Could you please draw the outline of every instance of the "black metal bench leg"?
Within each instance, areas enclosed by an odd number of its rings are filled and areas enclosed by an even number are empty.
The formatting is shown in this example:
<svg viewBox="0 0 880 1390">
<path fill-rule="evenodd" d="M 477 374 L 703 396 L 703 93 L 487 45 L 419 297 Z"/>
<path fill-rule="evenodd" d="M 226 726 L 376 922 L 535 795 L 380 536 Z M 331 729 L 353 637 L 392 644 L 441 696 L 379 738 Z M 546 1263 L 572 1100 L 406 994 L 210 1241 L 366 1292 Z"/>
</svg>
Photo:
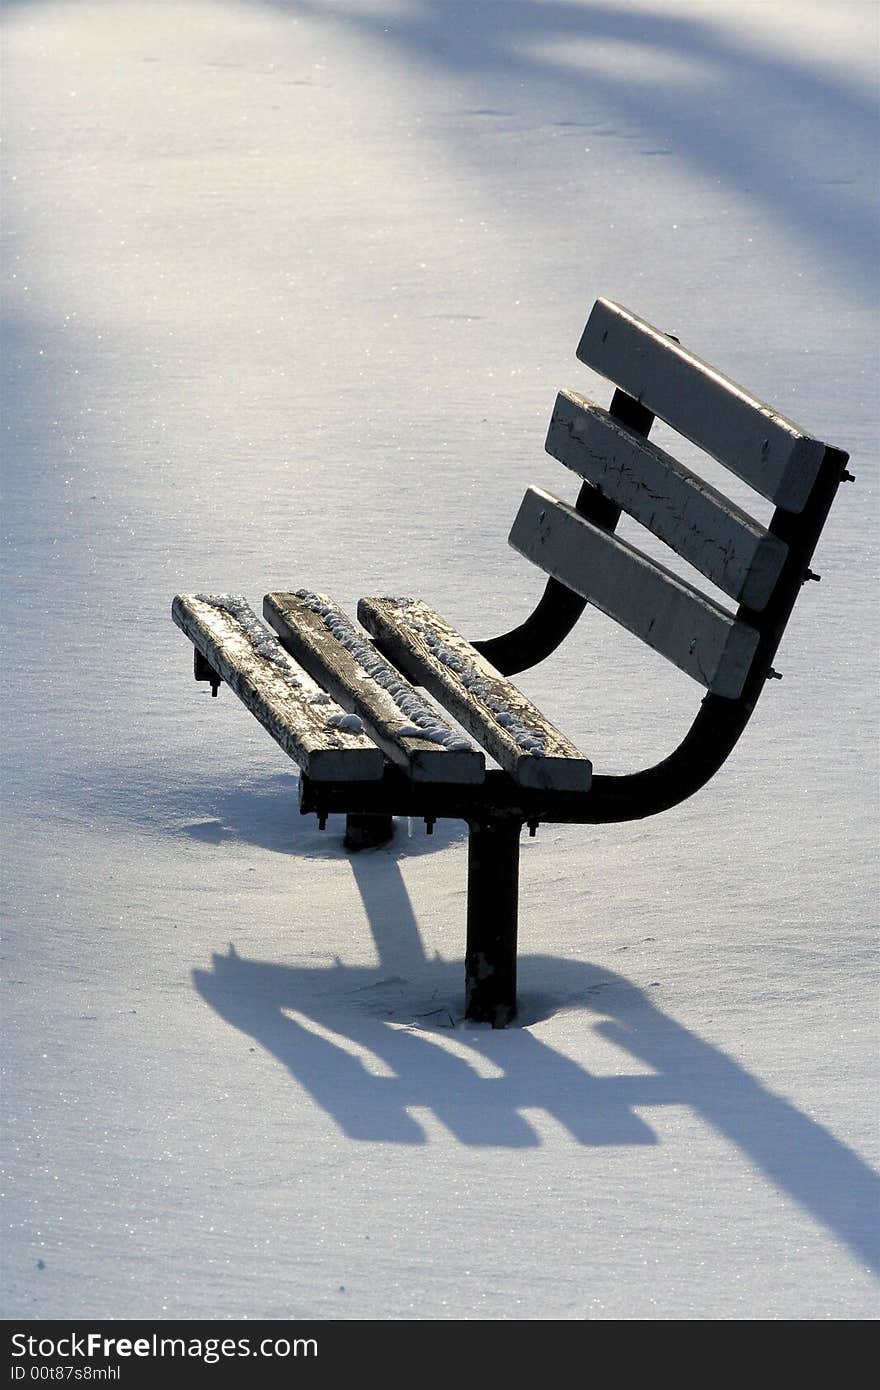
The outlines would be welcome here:
<svg viewBox="0 0 880 1390">
<path fill-rule="evenodd" d="M 466 970 L 466 1015 L 469 1020 L 491 1023 L 494 1028 L 504 1027 L 514 1018 L 516 1011 L 516 966 L 518 902 L 519 841 L 521 824 L 518 820 L 497 818 L 469 824 Z"/>
<path fill-rule="evenodd" d="M 346 828 L 344 840 L 345 847 L 351 850 L 374 847 L 387 843 L 393 836 L 393 816 L 380 814 L 347 814 L 346 819 Z"/>
</svg>

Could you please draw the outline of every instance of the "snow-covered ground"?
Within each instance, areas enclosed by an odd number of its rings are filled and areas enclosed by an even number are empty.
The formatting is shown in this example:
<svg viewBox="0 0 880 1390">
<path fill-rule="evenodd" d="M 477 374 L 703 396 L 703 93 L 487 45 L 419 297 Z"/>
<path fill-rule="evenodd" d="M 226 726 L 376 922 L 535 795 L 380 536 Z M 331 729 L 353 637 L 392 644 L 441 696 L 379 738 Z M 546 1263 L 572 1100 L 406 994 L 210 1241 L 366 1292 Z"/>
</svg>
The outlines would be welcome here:
<svg viewBox="0 0 880 1390">
<path fill-rule="evenodd" d="M 3 1312 L 7 1318 L 639 1319 L 863 1319 L 877 1315 L 876 1044 L 877 626 L 871 550 L 877 523 L 876 5 L 855 0 L 341 0 L 67 3 L 6 4 L 4 665 L 6 1046 Z M 191 648 L 169 619 L 173 593 L 311 588 L 353 608 L 360 593 L 417 593 L 471 636 L 489 636 L 526 614 L 541 577 L 506 546 L 507 529 L 528 482 L 572 496 L 572 480 L 542 450 L 557 387 L 610 394 L 573 356 L 589 307 L 600 293 L 624 302 L 851 456 L 858 485 L 842 489 L 777 662 L 786 679 L 769 687 L 743 742 L 712 785 L 684 807 L 652 821 L 602 829 L 548 827 L 522 845 L 522 1026 L 500 1033 L 462 1023 L 465 828 L 401 826 L 394 847 L 347 857 L 337 821 L 323 834 L 297 812 L 296 769 L 227 690 L 215 701 L 191 680 Z M 671 747 L 695 710 L 700 690 L 594 612 L 557 655 L 519 683 L 604 772 L 637 767 Z"/>
</svg>

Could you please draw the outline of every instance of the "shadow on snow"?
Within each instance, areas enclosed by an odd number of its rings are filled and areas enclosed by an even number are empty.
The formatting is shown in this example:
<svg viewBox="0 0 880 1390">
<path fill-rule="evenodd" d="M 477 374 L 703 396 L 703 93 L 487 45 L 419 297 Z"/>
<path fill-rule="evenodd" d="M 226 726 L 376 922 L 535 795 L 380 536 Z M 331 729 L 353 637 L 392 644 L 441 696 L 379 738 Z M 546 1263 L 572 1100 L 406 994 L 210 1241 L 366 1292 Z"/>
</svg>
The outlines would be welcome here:
<svg viewBox="0 0 880 1390">
<path fill-rule="evenodd" d="M 482 149 L 479 121 L 486 118 L 526 117 L 555 128 L 578 128 L 595 136 L 646 137 L 661 145 L 640 152 L 646 156 L 677 155 L 704 177 L 758 201 L 775 217 L 821 248 L 832 270 L 873 287 L 876 279 L 876 221 L 872 200 L 857 193 L 858 176 L 873 165 L 877 126 L 873 98 L 810 61 L 739 38 L 710 20 L 586 0 L 580 4 L 508 0 L 413 0 L 403 12 L 310 0 L 262 0 L 272 8 L 348 27 L 385 49 L 397 49 L 410 63 L 467 84 L 459 95 L 476 104 L 457 113 L 474 119 L 459 153 L 473 162 L 497 163 L 504 156 L 495 140 Z M 828 169 L 817 176 L 817 140 L 828 140 Z M 673 64 L 667 72 L 640 69 L 643 56 Z M 514 141 L 509 158 L 518 165 L 522 151 Z M 490 96 L 502 99 L 503 110 L 491 104 Z M 628 45 L 625 59 L 614 47 Z"/>
<path fill-rule="evenodd" d="M 657 1136 L 637 1110 L 656 1105 L 687 1106 L 746 1155 L 776 1187 L 796 1200 L 875 1271 L 880 1270 L 880 1250 L 873 1234 L 880 1182 L 856 1154 L 729 1057 L 663 1013 L 644 992 L 622 976 L 591 964 L 538 955 L 520 957 L 520 1026 L 500 1032 L 461 1021 L 462 963 L 425 957 L 408 894 L 393 854 L 382 850 L 350 858 L 380 958 L 376 966 L 293 967 L 241 957 L 234 950 L 214 956 L 211 968 L 194 970 L 195 988 L 218 1015 L 272 1053 L 349 1137 L 363 1141 L 423 1144 L 427 1132 L 411 1110 L 429 1110 L 463 1145 L 535 1148 L 541 1139 L 523 1111 L 537 1108 L 554 1118 L 581 1145 L 652 1145 Z M 545 1043 L 533 1026 L 559 1010 L 581 1009 L 595 1031 L 645 1069 L 626 1075 L 597 1075 Z"/>
</svg>

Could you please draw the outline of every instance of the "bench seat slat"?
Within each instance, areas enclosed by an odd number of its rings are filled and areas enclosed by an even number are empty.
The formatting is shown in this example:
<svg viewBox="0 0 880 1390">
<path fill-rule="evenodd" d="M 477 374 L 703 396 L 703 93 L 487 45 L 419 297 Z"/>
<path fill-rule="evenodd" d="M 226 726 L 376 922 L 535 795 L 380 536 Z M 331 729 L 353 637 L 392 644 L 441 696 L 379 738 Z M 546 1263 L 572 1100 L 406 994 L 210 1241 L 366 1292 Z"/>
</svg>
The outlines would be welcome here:
<svg viewBox="0 0 880 1390">
<path fill-rule="evenodd" d="M 741 509 L 663 450 L 581 395 L 567 391 L 559 392 L 545 445 L 552 456 L 600 490 L 731 597 L 756 610 L 764 609 L 787 557 L 787 546 Z"/>
<path fill-rule="evenodd" d="M 801 512 L 816 479 L 826 449 L 824 444 L 642 319 L 609 300 L 597 299 L 576 352 L 579 359 L 615 384 L 694 443 L 704 449 L 770 501 L 787 510 Z"/>
<path fill-rule="evenodd" d="M 414 781 L 473 784 L 485 781 L 485 758 L 483 752 L 442 720 L 411 685 L 375 651 L 363 631 L 358 631 L 341 609 L 325 596 L 304 590 L 293 593 L 273 593 L 266 596 L 263 607 L 264 616 L 278 634 L 285 649 L 349 711 L 359 717 L 368 733 L 390 760 L 403 768 Z"/>
<path fill-rule="evenodd" d="M 536 488 L 528 489 L 510 534 L 510 543 L 515 549 L 621 624 L 714 693 L 731 699 L 740 695 L 760 637 L 756 631 L 628 543 L 586 521 L 574 509 Z"/>
<path fill-rule="evenodd" d="M 172 618 L 208 662 L 291 758 L 315 781 L 356 780 L 380 780 L 386 764 L 382 753 L 364 734 L 345 727 L 353 721 L 283 649 L 275 636 L 262 624 L 244 599 L 236 595 L 180 594 L 173 599 Z"/>
<path fill-rule="evenodd" d="M 374 637 L 377 645 L 412 680 L 424 686 L 521 786 L 545 789 L 588 790 L 592 774 L 591 763 L 529 701 L 437 613 L 420 600 L 408 598 L 373 597 L 360 599 L 357 618 Z"/>
</svg>

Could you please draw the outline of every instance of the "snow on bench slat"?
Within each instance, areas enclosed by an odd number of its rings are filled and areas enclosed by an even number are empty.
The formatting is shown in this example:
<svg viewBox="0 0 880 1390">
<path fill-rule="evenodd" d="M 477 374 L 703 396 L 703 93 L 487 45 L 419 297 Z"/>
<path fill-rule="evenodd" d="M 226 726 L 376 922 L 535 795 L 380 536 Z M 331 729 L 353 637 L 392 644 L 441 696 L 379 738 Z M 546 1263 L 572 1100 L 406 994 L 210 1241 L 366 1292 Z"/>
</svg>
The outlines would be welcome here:
<svg viewBox="0 0 880 1390">
<path fill-rule="evenodd" d="M 690 471 L 676 459 L 579 394 L 565 390 L 558 395 L 545 446 L 551 455 L 591 483 L 733 598 L 758 611 L 766 605 L 787 556 L 787 546 L 726 497 Z"/>
<path fill-rule="evenodd" d="M 592 764 L 508 681 L 438 614 L 419 599 L 388 597 L 370 597 L 359 600 L 358 619 L 395 664 L 445 706 L 521 786 L 546 789 L 587 790 L 591 783 Z"/>
<path fill-rule="evenodd" d="M 825 445 L 660 331 L 618 304 L 599 298 L 593 308 L 577 350 L 578 359 L 620 387 L 696 445 L 700 446 L 774 504 L 797 513 L 803 509 L 824 457 Z"/>
<path fill-rule="evenodd" d="M 332 694 L 342 707 L 362 719 L 363 726 L 389 759 L 404 768 L 415 781 L 472 784 L 485 780 L 485 755 L 458 731 L 452 729 L 410 684 L 380 656 L 376 649 L 329 598 L 302 589 L 296 593 L 271 593 L 264 598 L 264 616 L 278 634 L 285 648 Z"/>
<path fill-rule="evenodd" d="M 757 632 L 633 546 L 585 520 L 577 511 L 540 489 L 528 488 L 509 536 L 512 547 L 601 610 L 714 693 L 735 699 L 741 691 L 759 640 Z"/>
<path fill-rule="evenodd" d="M 275 636 L 260 621 L 244 598 L 234 595 L 183 594 L 173 598 L 172 617 L 202 655 L 292 759 L 314 780 L 379 780 L 385 767 L 383 755 L 364 735 L 359 719 L 341 709 L 283 649 Z"/>
</svg>

